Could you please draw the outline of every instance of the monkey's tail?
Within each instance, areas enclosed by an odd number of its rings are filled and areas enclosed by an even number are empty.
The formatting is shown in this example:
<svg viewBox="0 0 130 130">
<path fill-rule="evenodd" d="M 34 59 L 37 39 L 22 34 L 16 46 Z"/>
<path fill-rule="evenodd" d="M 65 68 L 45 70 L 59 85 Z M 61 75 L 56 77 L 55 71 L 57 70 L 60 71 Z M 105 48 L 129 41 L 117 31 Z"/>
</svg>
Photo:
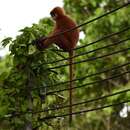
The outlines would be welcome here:
<svg viewBox="0 0 130 130">
<path fill-rule="evenodd" d="M 74 51 L 73 50 L 69 52 L 69 76 L 70 80 L 69 89 L 69 106 L 70 104 L 69 111 L 69 115 L 70 113 L 69 118 L 69 123 L 71 126 L 72 122 L 72 101 L 73 97 L 72 99 L 73 95 L 72 89 L 74 86 L 74 85 L 73 81 L 75 77 L 75 70 L 73 62 L 74 63 L 73 55 L 74 57 Z"/>
</svg>

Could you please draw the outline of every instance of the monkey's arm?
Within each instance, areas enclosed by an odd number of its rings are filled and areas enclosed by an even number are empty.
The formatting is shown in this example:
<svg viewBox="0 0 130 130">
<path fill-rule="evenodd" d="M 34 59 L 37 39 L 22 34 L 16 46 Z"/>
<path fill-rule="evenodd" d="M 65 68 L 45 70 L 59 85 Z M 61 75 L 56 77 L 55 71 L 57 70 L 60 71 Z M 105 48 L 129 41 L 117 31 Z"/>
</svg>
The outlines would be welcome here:
<svg viewBox="0 0 130 130">
<path fill-rule="evenodd" d="M 53 38 L 53 34 L 51 38 L 51 36 L 49 36 L 50 38 L 43 37 L 35 41 L 37 42 L 35 43 L 38 49 L 41 50 L 48 48 L 51 44 L 55 43 L 57 45 L 62 49 L 65 51 L 70 51 L 72 49 L 71 44 L 71 43 L 64 35 L 60 35 L 55 37 L 55 35 Z"/>
<path fill-rule="evenodd" d="M 51 33 L 50 33 L 48 37 L 41 37 L 33 41 L 33 45 L 36 45 L 37 49 L 42 50 L 47 48 L 52 44 L 55 42 L 56 38 L 57 37 L 52 37 L 57 33 L 56 29 L 57 31 L 56 26 Z"/>
<path fill-rule="evenodd" d="M 52 44 L 56 42 L 56 37 L 53 37 L 53 35 L 50 35 L 49 38 L 48 38 L 45 40 L 41 41 L 42 48 L 45 49 L 47 48 Z M 51 36 L 52 36 L 52 37 L 51 38 Z"/>
</svg>

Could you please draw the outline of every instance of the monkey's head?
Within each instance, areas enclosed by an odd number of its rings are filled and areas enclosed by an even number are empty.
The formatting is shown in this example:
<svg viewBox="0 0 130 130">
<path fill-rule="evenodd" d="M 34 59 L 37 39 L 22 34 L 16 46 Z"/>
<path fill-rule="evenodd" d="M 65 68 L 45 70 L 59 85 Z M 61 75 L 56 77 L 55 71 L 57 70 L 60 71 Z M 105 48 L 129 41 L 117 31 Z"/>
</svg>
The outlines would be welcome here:
<svg viewBox="0 0 130 130">
<path fill-rule="evenodd" d="M 51 17 L 55 20 L 59 19 L 61 16 L 65 15 L 65 13 L 63 9 L 64 8 L 59 7 L 55 7 L 50 13 Z"/>
</svg>

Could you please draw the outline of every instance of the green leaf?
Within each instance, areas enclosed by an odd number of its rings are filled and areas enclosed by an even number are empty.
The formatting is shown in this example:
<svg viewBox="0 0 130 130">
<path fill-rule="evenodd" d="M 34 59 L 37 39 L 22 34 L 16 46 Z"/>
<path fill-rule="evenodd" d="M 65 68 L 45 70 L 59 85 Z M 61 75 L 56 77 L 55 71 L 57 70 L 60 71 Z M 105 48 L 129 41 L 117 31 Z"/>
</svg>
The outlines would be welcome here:
<svg viewBox="0 0 130 130">
<path fill-rule="evenodd" d="M 8 45 L 12 40 L 12 38 L 11 37 L 7 37 L 9 38 L 4 38 L 6 39 L 2 40 L 2 46 L 4 47 Z"/>
</svg>

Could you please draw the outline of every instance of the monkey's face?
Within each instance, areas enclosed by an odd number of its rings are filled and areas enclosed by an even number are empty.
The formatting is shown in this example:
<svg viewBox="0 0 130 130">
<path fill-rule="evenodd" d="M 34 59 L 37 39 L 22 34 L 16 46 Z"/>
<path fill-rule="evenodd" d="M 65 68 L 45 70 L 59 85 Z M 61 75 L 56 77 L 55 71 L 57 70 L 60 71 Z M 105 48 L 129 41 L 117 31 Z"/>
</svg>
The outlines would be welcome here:
<svg viewBox="0 0 130 130">
<path fill-rule="evenodd" d="M 61 18 L 59 17 L 62 17 L 64 14 L 65 16 L 65 14 L 64 10 L 60 7 L 55 7 L 50 13 L 50 14 L 53 19 L 53 20 L 57 20 Z"/>
<path fill-rule="evenodd" d="M 52 12 L 50 14 L 54 21 L 55 20 L 59 17 L 58 16 L 56 13 Z"/>
</svg>

